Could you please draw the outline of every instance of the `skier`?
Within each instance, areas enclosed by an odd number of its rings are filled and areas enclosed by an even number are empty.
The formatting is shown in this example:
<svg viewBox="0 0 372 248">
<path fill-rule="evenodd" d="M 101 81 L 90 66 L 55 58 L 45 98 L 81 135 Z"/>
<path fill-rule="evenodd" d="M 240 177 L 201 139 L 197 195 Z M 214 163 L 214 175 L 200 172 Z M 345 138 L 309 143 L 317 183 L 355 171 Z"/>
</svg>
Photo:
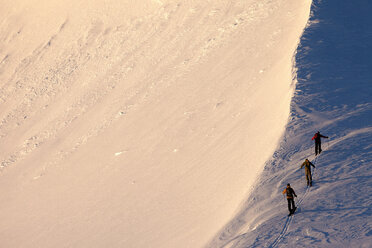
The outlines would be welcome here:
<svg viewBox="0 0 372 248">
<path fill-rule="evenodd" d="M 301 170 L 304 166 L 305 168 L 305 173 L 307 181 L 307 186 L 312 186 L 312 182 L 311 167 L 309 166 L 313 166 L 315 169 L 315 165 L 312 163 L 307 159 L 304 159 L 306 160 L 302 163 L 301 168 Z"/>
<path fill-rule="evenodd" d="M 315 155 L 316 155 L 320 154 L 322 150 L 321 147 L 321 138 L 329 138 L 326 136 L 321 135 L 319 131 L 313 136 L 312 140 L 315 140 Z"/>
<path fill-rule="evenodd" d="M 291 189 L 289 182 L 285 190 L 284 188 L 283 195 L 286 194 L 288 203 L 289 216 L 293 214 L 297 208 L 295 206 L 294 198 L 292 197 L 297 197 L 297 196 L 292 188 Z"/>
</svg>

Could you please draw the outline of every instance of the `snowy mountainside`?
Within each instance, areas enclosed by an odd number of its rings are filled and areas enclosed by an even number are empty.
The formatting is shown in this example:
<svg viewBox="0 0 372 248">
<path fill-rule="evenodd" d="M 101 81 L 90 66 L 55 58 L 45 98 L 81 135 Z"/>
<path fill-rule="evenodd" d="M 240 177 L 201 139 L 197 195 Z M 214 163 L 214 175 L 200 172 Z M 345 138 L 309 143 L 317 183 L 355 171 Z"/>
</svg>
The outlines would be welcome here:
<svg viewBox="0 0 372 248">
<path fill-rule="evenodd" d="M 372 55 L 372 23 L 370 16 L 372 5 L 371 1 L 326 1 L 314 0 L 312 6 L 311 17 L 303 35 L 296 55 L 297 79 L 296 91 L 291 104 L 291 116 L 280 146 L 266 166 L 251 195 L 243 205 L 241 210 L 210 244 L 210 247 L 372 247 L 372 173 L 370 169 L 372 160 L 372 63 L 370 59 Z M 281 193 L 287 183 L 291 183 L 298 196 L 296 203 L 299 207 L 294 216 L 288 217 L 287 203 Z M 313 172 L 313 187 L 307 189 L 304 171 L 299 168 L 305 158 L 309 158 L 316 166 Z M 322 140 L 323 152 L 315 158 L 312 137 L 317 130 L 330 138 Z"/>
<path fill-rule="evenodd" d="M 9 247 L 202 247 L 234 214 L 278 144 L 288 119 L 290 102 L 294 89 L 292 70 L 294 52 L 309 15 L 310 0 L 242 0 L 236 1 L 206 0 L 63 0 L 5 0 L 0 7 L 0 235 L 1 246 Z"/>
</svg>

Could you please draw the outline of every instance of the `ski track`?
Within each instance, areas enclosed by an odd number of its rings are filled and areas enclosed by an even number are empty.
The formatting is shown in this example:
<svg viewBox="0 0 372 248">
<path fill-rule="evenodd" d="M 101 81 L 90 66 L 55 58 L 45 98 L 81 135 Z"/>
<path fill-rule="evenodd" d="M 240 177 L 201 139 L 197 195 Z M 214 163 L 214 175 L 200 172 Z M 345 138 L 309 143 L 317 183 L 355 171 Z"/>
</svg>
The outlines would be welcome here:
<svg viewBox="0 0 372 248">
<path fill-rule="evenodd" d="M 301 212 L 301 206 L 309 193 L 311 192 L 311 187 L 307 187 L 305 192 L 299 199 L 296 203 L 297 208 L 296 212 L 297 213 L 287 217 L 285 221 L 282 229 L 275 240 L 267 247 L 272 248 L 273 248 L 277 247 L 287 234 L 292 222 L 295 215 Z M 229 240 L 224 244 L 220 246 L 221 248 L 234 247 L 238 247 L 245 246 L 244 242 L 248 234 L 249 233 L 243 233 Z M 319 155 L 312 159 L 312 163 L 316 166 L 316 162 L 318 158 L 321 155 Z M 301 159 L 309 158 L 314 155 L 307 156 L 303 156 L 300 152 Z M 316 168 L 314 168 L 312 173 L 313 179 L 315 176 Z M 322 150 L 323 152 L 327 150 L 328 150 L 329 146 L 328 141 L 327 144 L 326 148 Z M 223 235 L 222 233 L 219 240 L 224 240 Z M 252 245 L 252 247 L 257 247 L 254 245 Z M 308 153 L 308 150 L 306 150 L 306 153 Z"/>
<path fill-rule="evenodd" d="M 35 183 L 65 159 L 76 153 L 89 142 L 135 112 L 141 106 L 160 95 L 160 89 L 170 89 L 172 84 L 197 67 L 214 51 L 222 46 L 243 27 L 248 27 L 254 18 L 263 19 L 274 12 L 267 13 L 264 6 L 271 1 L 256 3 L 245 10 L 224 20 L 221 9 L 196 6 L 191 8 L 175 3 L 164 4 L 162 0 L 153 0 L 156 4 L 164 5 L 155 13 L 132 19 L 127 24 L 106 26 L 100 19 L 84 27 L 87 31 L 79 35 L 75 41 L 67 45 L 64 52 L 57 54 L 50 51 L 64 46 L 64 40 L 72 23 L 69 18 L 61 19 L 56 29 L 42 42 L 20 58 L 20 63 L 14 67 L 6 67 L 18 56 L 14 50 L 0 56 L 0 72 L 12 69 L 8 77 L 1 75 L 4 82 L 0 86 L 0 102 L 5 107 L 0 116 L 0 136 L 13 150 L 0 158 L 0 173 L 38 152 L 43 148 L 61 142 L 59 138 L 75 131 L 96 106 L 105 105 L 104 113 L 77 135 L 67 140 L 66 145 L 57 147 L 47 161 L 42 161 L 40 169 L 30 172 Z M 289 123 L 280 146 L 266 166 L 254 189 L 258 189 L 261 193 L 253 192 L 236 217 L 230 221 L 218 235 L 214 247 L 254 247 L 305 246 L 326 246 L 339 247 L 361 237 L 366 240 L 372 236 L 370 216 L 371 210 L 369 165 L 372 157 L 370 141 L 372 130 L 370 120 L 372 111 L 370 79 L 371 75 L 365 73 L 371 66 L 356 62 L 354 51 L 363 51 L 366 55 L 372 48 L 364 42 L 372 37 L 372 31 L 360 32 L 364 27 L 359 19 L 353 22 L 344 17 L 353 6 L 347 7 L 346 2 L 328 1 L 329 5 L 341 9 L 341 13 L 332 13 L 324 7 L 327 16 L 336 15 L 354 27 L 343 27 L 340 19 L 319 20 L 319 16 L 313 13 L 326 1 L 315 0 L 312 9 L 312 17 L 309 22 L 310 35 L 304 36 L 296 55 L 300 63 L 308 55 L 324 59 L 297 64 L 299 81 L 293 101 Z M 277 191 L 289 180 L 299 196 L 296 213 L 284 219 L 283 211 L 276 211 L 278 207 L 286 207 Z M 320 169 L 313 169 L 316 186 L 303 188 L 303 172 L 297 168 L 298 163 L 308 157 Z M 322 157 L 313 155 L 313 146 L 307 138 L 317 129 L 330 137 L 323 145 Z M 14 42 L 25 27 L 16 22 L 15 31 L 2 34 L 4 43 Z M 361 44 L 330 43 L 328 39 L 340 40 L 336 33 L 331 30 L 345 30 L 342 41 L 361 37 Z M 111 156 L 119 159 L 130 153 L 132 147 L 117 147 L 115 151 L 110 150 Z M 215 21 L 219 24 L 213 29 L 208 28 L 199 36 L 193 36 L 192 26 L 206 27 Z M 330 25 L 330 29 L 322 32 L 330 35 L 313 37 L 311 32 L 321 26 Z M 349 200 L 360 186 L 366 196 L 357 198 L 350 205 Z M 365 219 L 345 227 L 336 218 L 351 220 L 358 218 Z M 224 99 L 215 99 L 214 110 L 226 106 L 228 101 Z M 193 109 L 184 109 L 184 117 L 190 118 L 198 113 Z M 277 29 L 267 47 L 274 45 L 275 37 L 283 30 Z M 14 145 L 8 133 L 13 134 L 22 141 Z M 135 80 L 134 74 L 141 77 L 141 85 L 130 84 Z M 371 8 L 367 6 L 356 11 L 361 16 Z M 182 30 L 172 24 L 175 20 L 187 27 Z M 109 65 L 102 74 L 93 71 L 105 65 Z M 181 154 L 179 147 L 169 147 L 173 154 Z M 321 217 L 334 226 L 323 228 Z M 343 55 L 329 60 L 327 52 Z M 330 190 L 340 186 L 348 188 L 347 192 Z M 313 208 L 315 192 L 321 202 Z M 81 87 L 73 83 L 77 81 L 82 83 L 85 91 L 75 91 Z M 317 47 L 321 47 L 319 54 L 311 54 Z M 154 72 L 155 76 L 145 75 L 145 70 Z M 262 67 L 258 74 L 265 74 L 268 70 Z M 87 68 L 92 75 L 90 79 L 84 73 Z M 62 111 L 54 102 L 58 102 L 65 107 Z M 324 70 L 317 74 L 318 67 L 324 66 Z M 194 37 L 186 42 L 183 37 Z M 46 67 L 43 61 L 52 61 Z M 30 129 L 29 123 L 38 123 Z M 136 180 L 129 180 L 132 185 L 136 184 Z M 363 56 L 366 61 L 372 56 Z M 314 98 L 319 99 L 319 103 L 314 103 Z M 356 33 L 345 33 L 353 29 Z M 150 58 L 148 64 L 143 58 Z M 353 146 L 360 150 L 353 152 Z M 306 203 L 311 206 L 305 210 Z"/>
<path fill-rule="evenodd" d="M 292 220 L 296 214 L 296 213 L 288 217 L 286 220 L 282 230 L 279 234 L 278 236 L 270 246 L 269 244 L 269 248 L 273 248 L 277 247 L 277 246 L 286 235 L 289 228 L 292 222 Z M 300 212 L 302 203 L 306 198 L 308 194 L 311 190 L 311 187 L 307 187 L 307 188 L 304 194 L 298 201 L 296 205 L 297 205 L 297 209 L 296 211 L 297 213 Z M 318 157 L 317 155 L 312 162 L 316 167 L 316 161 Z M 316 168 L 314 168 L 312 176 L 314 177 Z"/>
<path fill-rule="evenodd" d="M 1 209 L 3 245 L 7 247 L 103 247 L 188 247 L 198 247 L 207 242 L 223 224 L 227 222 L 274 150 L 286 125 L 291 95 L 294 89 L 291 83 L 292 56 L 309 14 L 309 0 L 274 1 L 270 0 L 228 1 L 170 1 L 166 0 L 116 1 L 49 1 L 41 5 L 38 0 L 13 2 L 7 0 L 3 9 L 4 17 L 0 25 L 0 82 L 0 131 L 1 145 L 0 168 L 2 196 L 7 203 Z M 253 143 L 257 144 L 249 151 L 245 150 Z M 264 138 L 258 135 L 267 130 Z"/>
<path fill-rule="evenodd" d="M 367 1 L 353 2 L 328 1 L 314 0 L 312 5 L 310 18 L 296 53 L 296 77 L 298 81 L 291 106 L 291 113 L 286 130 L 279 147 L 265 167 L 255 186 L 237 214 L 218 234 L 209 247 L 354 247 L 371 247 L 372 242 L 371 197 L 371 183 L 372 179 L 370 167 L 372 160 L 372 127 L 371 118 L 372 114 L 371 59 L 371 44 L 365 42 L 372 37 L 371 19 L 368 18 L 372 9 L 372 3 Z M 298 201 L 300 215 L 288 218 L 283 216 L 285 205 L 279 197 L 281 188 L 289 181 L 297 194 L 303 197 Z M 305 180 L 303 171 L 299 169 L 299 164 L 306 158 L 316 162 L 313 172 L 313 187 L 305 190 L 302 186 Z M 318 130 L 330 138 L 322 140 L 322 154 L 314 159 L 314 147 L 311 137 Z"/>
</svg>

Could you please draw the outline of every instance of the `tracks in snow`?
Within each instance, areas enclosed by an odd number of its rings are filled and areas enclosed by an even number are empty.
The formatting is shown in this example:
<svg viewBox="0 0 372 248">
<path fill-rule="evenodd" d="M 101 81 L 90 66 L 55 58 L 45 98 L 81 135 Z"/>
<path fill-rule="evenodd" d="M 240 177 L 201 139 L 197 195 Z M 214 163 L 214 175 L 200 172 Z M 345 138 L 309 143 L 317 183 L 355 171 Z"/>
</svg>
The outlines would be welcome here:
<svg viewBox="0 0 372 248">
<path fill-rule="evenodd" d="M 288 216 L 285 222 L 282 230 L 278 236 L 270 246 L 269 244 L 269 248 L 275 248 L 280 243 L 287 233 L 290 226 L 293 218 L 294 218 L 294 215 Z M 299 210 L 302 203 L 307 196 L 311 189 L 311 187 L 307 187 L 307 188 L 304 194 L 297 203 L 297 207 Z M 315 165 L 317 160 L 318 156 L 316 156 L 312 163 Z M 313 173 L 314 176 L 316 168 L 314 168 Z"/>
</svg>

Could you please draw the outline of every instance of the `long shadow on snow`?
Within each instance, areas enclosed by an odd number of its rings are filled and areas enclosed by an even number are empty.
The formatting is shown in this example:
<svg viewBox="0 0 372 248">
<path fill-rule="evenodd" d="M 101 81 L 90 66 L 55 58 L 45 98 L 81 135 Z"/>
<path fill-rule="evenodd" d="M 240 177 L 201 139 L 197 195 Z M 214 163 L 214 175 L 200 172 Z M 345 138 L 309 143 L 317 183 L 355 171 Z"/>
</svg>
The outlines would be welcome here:
<svg viewBox="0 0 372 248">
<path fill-rule="evenodd" d="M 291 116 L 280 146 L 266 166 L 250 197 L 236 217 L 222 229 L 219 235 L 209 245 L 215 247 L 271 247 L 279 234 L 283 236 L 278 246 L 303 247 L 307 242 L 301 231 L 302 225 L 318 230 L 322 230 L 332 236 L 332 240 L 344 240 L 343 246 L 353 239 L 367 239 L 372 229 L 370 215 L 365 213 L 358 217 L 354 210 L 370 210 L 372 195 L 372 178 L 369 167 L 372 162 L 372 128 L 372 17 L 372 0 L 349 1 L 329 0 L 325 1 L 314 0 L 309 24 L 302 37 L 296 55 L 297 81 L 296 89 L 291 105 Z M 295 217 L 297 221 L 286 233 L 280 234 L 286 221 L 286 203 L 280 194 L 289 180 L 299 196 L 305 193 L 303 171 L 298 168 L 309 150 L 308 157 L 313 156 L 313 144 L 310 137 L 318 130 L 330 137 L 329 143 L 337 142 L 318 158 L 315 178 L 317 187 L 311 189 L 310 193 L 303 201 L 302 211 Z M 348 211 L 351 216 L 343 221 L 341 212 Z M 332 226 L 326 230 L 327 225 L 320 225 L 320 220 L 325 221 Z M 308 244 L 317 245 L 313 239 L 309 237 Z M 353 174 L 352 182 L 342 183 Z M 366 130 L 359 134 L 358 130 Z M 342 225 L 342 230 L 336 227 Z M 327 148 L 323 142 L 323 148 Z M 307 216 L 311 212 L 312 217 Z"/>
<path fill-rule="evenodd" d="M 371 210 L 372 212 L 372 207 L 355 207 L 345 208 L 339 207 L 341 208 L 320 208 L 312 210 L 303 210 L 302 213 L 313 213 L 324 212 L 328 213 L 333 212 L 337 212 L 341 211 L 345 212 L 349 212 L 352 210 L 363 211 L 363 210 L 371 215 L 372 215 Z"/>
</svg>

